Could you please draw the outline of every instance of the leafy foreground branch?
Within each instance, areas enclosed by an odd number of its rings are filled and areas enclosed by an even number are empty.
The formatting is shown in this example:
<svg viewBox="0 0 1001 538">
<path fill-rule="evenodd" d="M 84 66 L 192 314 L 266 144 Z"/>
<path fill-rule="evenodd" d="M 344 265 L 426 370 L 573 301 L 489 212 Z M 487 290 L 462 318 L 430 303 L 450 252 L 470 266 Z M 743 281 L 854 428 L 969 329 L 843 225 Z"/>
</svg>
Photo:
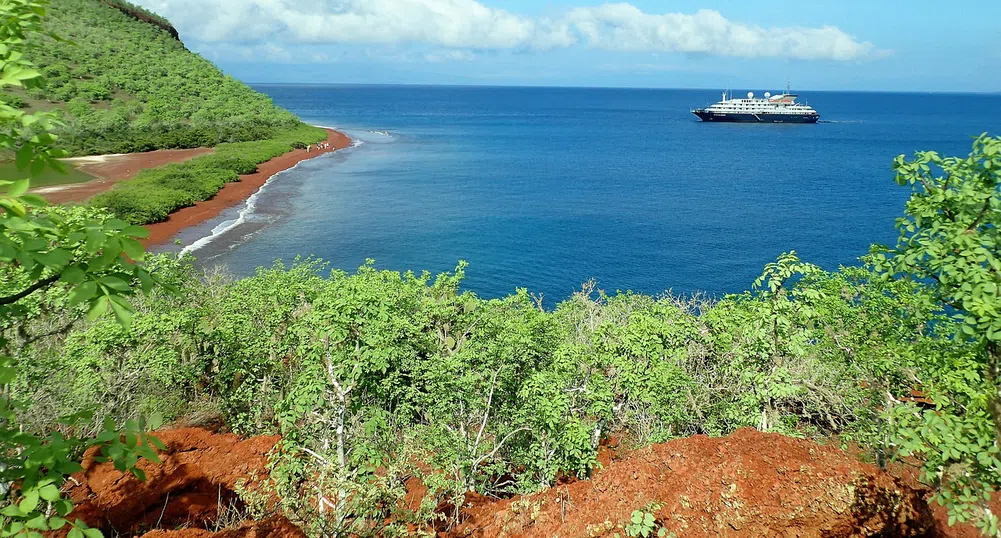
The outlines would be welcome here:
<svg viewBox="0 0 1001 538">
<path fill-rule="evenodd" d="M 48 167 L 61 168 L 56 159 L 64 154 L 54 148 L 57 137 L 50 132 L 58 125 L 52 115 L 27 114 L 0 101 L 0 149 L 16 154 L 20 178 L 0 181 L 6 193 L 0 197 L 0 263 L 5 277 L 0 299 L 0 493 L 4 501 L 0 514 L 0 536 L 41 537 L 41 532 L 70 526 L 69 538 L 100 538 L 100 531 L 67 519 L 73 507 L 60 491 L 67 477 L 81 468 L 77 460 L 84 449 L 99 445 L 101 458 L 112 461 L 118 469 L 142 473 L 134 467 L 140 457 L 158 460 L 153 447 L 161 446 L 155 438 L 142 433 L 144 424 L 132 420 L 121 433 L 110 418 L 95 438 L 84 438 L 58 431 L 57 424 L 69 427 L 93 415 L 85 411 L 64 416 L 35 433 L 26 432 L 21 416 L 32 409 L 33 402 L 21 399 L 13 385 L 26 368 L 22 357 L 11 357 L 11 331 L 25 338 L 25 323 L 36 314 L 41 295 L 57 298 L 74 315 L 94 320 L 110 308 L 120 324 L 127 327 L 133 311 L 126 297 L 139 287 L 149 291 L 156 279 L 126 259 L 142 260 L 143 251 L 136 239 L 146 232 L 119 220 L 93 218 L 77 212 L 48 208 L 42 199 L 26 194 L 31 178 Z M 0 86 L 37 87 L 43 79 L 19 50 L 29 34 L 38 32 L 48 3 L 42 0 L 6 0 L 0 4 Z M 149 426 L 158 427 L 156 419 Z"/>
<path fill-rule="evenodd" d="M 937 500 L 950 508 L 950 521 L 975 521 L 986 535 L 998 536 L 999 516 L 985 507 L 992 491 L 1001 489 L 1001 273 L 1001 139 L 982 135 L 975 140 L 972 153 L 967 158 L 941 157 L 936 152 L 921 152 L 911 161 L 899 156 L 894 163 L 899 184 L 913 186 L 914 192 L 897 224 L 901 234 L 895 249 L 878 254 L 877 264 L 887 275 L 922 282 L 923 298 L 929 307 L 944 310 L 947 306 L 954 322 L 952 330 L 954 343 L 970 351 L 958 362 L 944 357 L 930 362 L 939 369 L 925 384 L 937 406 L 919 413 L 915 409 L 897 408 L 891 416 L 896 424 L 895 444 L 905 453 L 919 455 L 925 462 L 924 480 L 939 486 Z"/>
</svg>

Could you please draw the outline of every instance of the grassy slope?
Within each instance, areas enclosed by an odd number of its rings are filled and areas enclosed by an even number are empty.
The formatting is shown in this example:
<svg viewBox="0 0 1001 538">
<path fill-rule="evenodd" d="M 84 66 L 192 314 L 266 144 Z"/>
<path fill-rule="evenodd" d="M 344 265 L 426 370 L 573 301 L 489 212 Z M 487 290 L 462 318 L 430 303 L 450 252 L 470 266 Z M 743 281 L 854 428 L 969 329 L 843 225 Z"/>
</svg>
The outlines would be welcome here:
<svg viewBox="0 0 1001 538">
<path fill-rule="evenodd" d="M 137 20 L 101 0 L 54 0 L 46 21 L 46 29 L 74 43 L 70 44 L 56 42 L 46 37 L 36 39 L 28 55 L 41 69 L 48 81 L 46 87 L 27 91 L 20 96 L 35 107 L 54 107 L 63 111 L 67 126 L 62 131 L 64 144 L 76 155 L 218 145 L 218 143 L 267 139 L 300 124 L 295 115 L 274 105 L 268 97 L 225 75 L 209 61 L 189 51 L 163 27 Z"/>
<path fill-rule="evenodd" d="M 169 24 L 160 19 L 157 24 L 141 21 L 100 0 L 54 0 L 46 25 L 48 30 L 73 42 L 69 45 L 46 38 L 37 39 L 29 55 L 47 77 L 47 86 L 18 94 L 29 107 L 59 110 L 66 124 L 60 133 L 63 144 L 75 155 L 146 151 L 155 149 L 218 146 L 217 154 L 145 172 L 92 200 L 93 205 L 107 207 L 130 223 L 144 224 L 162 221 L 173 211 L 211 197 L 227 182 L 236 180 L 239 174 L 253 172 L 256 165 L 298 146 L 326 139 L 325 131 L 304 125 L 294 114 L 274 105 L 268 97 L 227 76 L 207 60 L 188 50 L 169 33 Z"/>
</svg>

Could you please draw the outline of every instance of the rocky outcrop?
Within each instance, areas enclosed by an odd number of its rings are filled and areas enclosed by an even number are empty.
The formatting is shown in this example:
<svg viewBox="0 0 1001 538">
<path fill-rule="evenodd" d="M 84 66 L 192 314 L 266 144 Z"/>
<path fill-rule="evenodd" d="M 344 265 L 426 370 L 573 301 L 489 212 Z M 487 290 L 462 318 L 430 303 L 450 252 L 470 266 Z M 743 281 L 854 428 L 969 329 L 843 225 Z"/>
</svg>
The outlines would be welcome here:
<svg viewBox="0 0 1001 538">
<path fill-rule="evenodd" d="M 164 19 L 160 17 L 153 15 L 146 11 L 121 0 L 105 0 L 106 4 L 121 11 L 123 13 L 135 19 L 158 27 L 169 33 L 173 38 L 180 42 L 179 34 L 175 27 Z"/>
</svg>

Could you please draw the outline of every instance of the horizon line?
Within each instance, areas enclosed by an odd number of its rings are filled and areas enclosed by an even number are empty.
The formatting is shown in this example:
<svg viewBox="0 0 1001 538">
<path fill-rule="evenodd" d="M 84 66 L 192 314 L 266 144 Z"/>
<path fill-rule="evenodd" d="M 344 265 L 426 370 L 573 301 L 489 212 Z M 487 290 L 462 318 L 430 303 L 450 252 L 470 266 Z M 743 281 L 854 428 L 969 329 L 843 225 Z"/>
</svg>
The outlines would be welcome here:
<svg viewBox="0 0 1001 538">
<path fill-rule="evenodd" d="M 253 86 L 358 86 L 411 87 L 482 88 L 537 89 L 582 89 L 605 90 L 632 90 L 655 91 L 673 90 L 688 91 L 722 91 L 721 87 L 655 87 L 633 86 L 596 86 L 512 84 L 441 83 L 364 83 L 342 82 L 253 82 L 245 81 L 244 83 Z M 792 92 L 855 93 L 933 94 L 950 95 L 1001 95 L 1001 90 L 988 91 L 966 90 L 901 90 L 843 89 L 839 90 L 823 89 L 803 89 Z"/>
</svg>

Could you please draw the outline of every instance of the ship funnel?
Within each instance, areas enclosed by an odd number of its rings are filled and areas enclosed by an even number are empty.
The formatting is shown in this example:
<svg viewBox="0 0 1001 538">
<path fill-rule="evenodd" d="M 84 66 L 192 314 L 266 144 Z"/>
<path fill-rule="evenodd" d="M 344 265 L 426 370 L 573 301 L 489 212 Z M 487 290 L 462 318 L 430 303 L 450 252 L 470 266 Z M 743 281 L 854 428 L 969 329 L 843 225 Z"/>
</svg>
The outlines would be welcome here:
<svg viewBox="0 0 1001 538">
<path fill-rule="evenodd" d="M 754 96 L 753 92 L 748 92 L 747 97 L 750 99 L 752 99 Z"/>
</svg>

